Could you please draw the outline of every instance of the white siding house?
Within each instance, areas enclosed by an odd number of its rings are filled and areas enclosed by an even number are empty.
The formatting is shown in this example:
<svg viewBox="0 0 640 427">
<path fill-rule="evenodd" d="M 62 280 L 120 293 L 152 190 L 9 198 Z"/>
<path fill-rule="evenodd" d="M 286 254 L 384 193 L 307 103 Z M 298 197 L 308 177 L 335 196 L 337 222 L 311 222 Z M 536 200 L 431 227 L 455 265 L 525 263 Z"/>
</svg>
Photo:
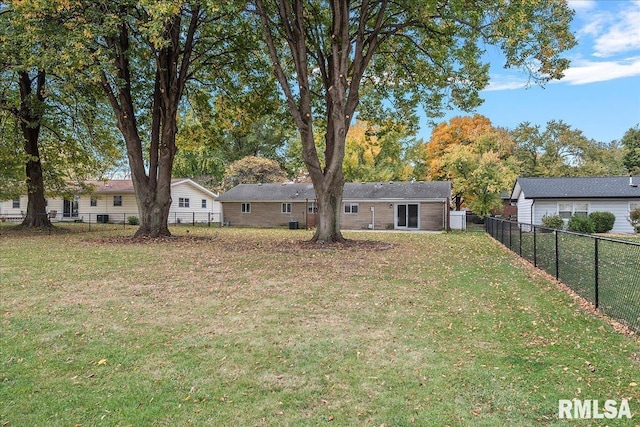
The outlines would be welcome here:
<svg viewBox="0 0 640 427">
<path fill-rule="evenodd" d="M 106 181 L 91 181 L 84 183 L 95 189 L 89 194 L 79 194 L 68 199 L 58 198 L 47 199 L 47 212 L 53 221 L 113 222 L 120 223 L 126 221 L 129 216 L 139 216 L 138 209 L 131 180 L 110 180 Z M 194 181 L 190 179 L 173 179 L 171 184 L 172 202 L 168 219 L 169 223 L 214 222 L 220 222 L 221 214 L 221 204 L 215 200 L 217 195 Z M 22 196 L 18 199 L 2 201 L 0 205 L 0 216 L 9 219 L 20 219 L 26 211 L 27 203 L 27 196 Z"/>
<path fill-rule="evenodd" d="M 629 221 L 629 213 L 640 206 L 640 177 L 571 177 L 567 178 L 518 178 L 511 194 L 512 201 L 517 199 L 518 223 L 541 225 L 543 216 L 557 214 L 566 219 L 570 218 L 573 214 L 586 215 L 598 211 L 607 211 L 613 213 L 616 219 L 611 233 L 634 233 L 633 227 Z"/>
</svg>

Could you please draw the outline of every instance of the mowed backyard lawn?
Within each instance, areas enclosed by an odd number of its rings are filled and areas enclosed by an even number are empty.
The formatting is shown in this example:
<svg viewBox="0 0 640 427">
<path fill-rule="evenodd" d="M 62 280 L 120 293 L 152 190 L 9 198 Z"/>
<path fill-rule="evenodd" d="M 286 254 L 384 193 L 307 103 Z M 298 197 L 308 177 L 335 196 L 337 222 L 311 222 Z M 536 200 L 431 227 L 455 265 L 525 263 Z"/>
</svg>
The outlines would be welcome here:
<svg viewBox="0 0 640 427">
<path fill-rule="evenodd" d="M 619 332 L 603 320 L 583 310 L 569 295 L 483 233 L 420 234 L 346 233 L 350 239 L 383 241 L 393 246 L 385 250 L 342 248 L 315 249 L 301 243 L 312 236 L 308 231 L 186 228 L 171 230 L 182 238 L 169 241 L 133 243 L 126 238 L 134 229 L 31 236 L 20 235 L 4 227 L 0 236 L 0 426 L 279 426 L 292 425 L 433 426 L 640 425 L 640 346 L 636 338 Z M 628 400 L 633 420 L 558 420 L 558 399 L 573 399 Z"/>
</svg>

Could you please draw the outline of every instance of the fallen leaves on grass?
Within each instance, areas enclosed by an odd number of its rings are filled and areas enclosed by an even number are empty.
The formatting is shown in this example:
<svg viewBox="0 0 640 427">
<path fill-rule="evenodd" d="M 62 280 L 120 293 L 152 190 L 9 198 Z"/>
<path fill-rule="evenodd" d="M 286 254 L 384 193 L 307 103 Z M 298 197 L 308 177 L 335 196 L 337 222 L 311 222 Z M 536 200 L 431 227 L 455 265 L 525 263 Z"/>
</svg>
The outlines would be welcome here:
<svg viewBox="0 0 640 427">
<path fill-rule="evenodd" d="M 382 251 L 392 249 L 394 244 L 382 241 L 368 240 L 346 240 L 343 242 L 336 242 L 332 243 L 312 241 L 285 240 L 279 241 L 268 240 L 264 241 L 248 239 L 227 241 L 226 239 L 217 239 L 221 245 L 225 250 L 236 251 L 243 251 L 255 249 L 271 249 L 275 251 L 285 251 L 289 252 L 306 251 L 328 251 L 345 250 Z M 90 239 L 91 242 L 102 244 L 153 244 L 164 243 L 175 244 L 203 242 L 217 240 L 208 236 L 166 236 L 154 238 L 149 237 L 115 236 L 101 237 Z"/>
<path fill-rule="evenodd" d="M 203 241 L 210 241 L 213 239 L 208 236 L 165 236 L 153 238 L 146 236 L 139 237 L 127 236 L 112 236 L 110 237 L 103 237 L 88 239 L 92 242 L 106 244 L 145 244 L 168 243 L 189 243 Z"/>
</svg>

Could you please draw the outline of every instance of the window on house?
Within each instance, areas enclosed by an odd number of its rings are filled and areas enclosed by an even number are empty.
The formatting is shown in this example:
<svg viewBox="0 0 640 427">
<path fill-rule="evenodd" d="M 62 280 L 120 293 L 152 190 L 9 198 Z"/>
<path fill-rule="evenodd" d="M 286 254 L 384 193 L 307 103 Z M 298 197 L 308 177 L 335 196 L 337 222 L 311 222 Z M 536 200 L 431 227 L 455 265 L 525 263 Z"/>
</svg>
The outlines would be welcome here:
<svg viewBox="0 0 640 427">
<path fill-rule="evenodd" d="M 179 198 L 179 207 L 182 208 L 189 208 L 190 206 L 190 199 L 188 198 L 181 198 L 183 197 Z"/>
<path fill-rule="evenodd" d="M 92 207 L 96 207 L 97 205 L 97 198 L 95 197 L 91 197 L 90 200 L 90 206 Z"/>
<path fill-rule="evenodd" d="M 251 211 L 251 204 L 249 203 L 241 203 L 241 212 L 244 213 L 250 213 Z"/>
<path fill-rule="evenodd" d="M 629 212 L 633 211 L 637 209 L 640 209 L 640 202 L 629 202 Z"/>
<path fill-rule="evenodd" d="M 205 199 L 201 199 L 201 208 L 205 208 L 206 210 L 207 206 L 207 200 Z"/>
<path fill-rule="evenodd" d="M 292 211 L 292 207 L 291 203 L 282 203 L 281 206 L 281 213 L 289 213 L 289 215 Z"/>
<path fill-rule="evenodd" d="M 20 198 L 15 198 L 17 199 L 13 199 L 12 203 L 12 207 L 15 208 L 20 208 Z"/>
<path fill-rule="evenodd" d="M 349 214 L 357 214 L 358 212 L 358 204 L 356 203 L 345 203 L 344 206 L 344 213 Z"/>
<path fill-rule="evenodd" d="M 578 216 L 582 216 L 584 217 L 588 216 L 588 203 L 574 203 L 574 215 Z"/>
<path fill-rule="evenodd" d="M 120 195 L 114 195 L 113 198 L 113 206 L 122 206 L 122 196 Z"/>
<path fill-rule="evenodd" d="M 317 213 L 317 206 L 315 202 L 308 202 L 307 209 L 309 214 L 310 213 Z"/>
<path fill-rule="evenodd" d="M 558 206 L 558 212 L 560 216 L 564 219 L 568 219 L 571 217 L 572 213 L 572 204 L 570 203 L 559 203 Z"/>
<path fill-rule="evenodd" d="M 569 219 L 572 215 L 588 217 L 588 203 L 584 202 L 577 202 L 573 203 L 569 202 L 564 202 L 562 203 L 558 203 L 558 214 L 564 219 Z"/>
</svg>

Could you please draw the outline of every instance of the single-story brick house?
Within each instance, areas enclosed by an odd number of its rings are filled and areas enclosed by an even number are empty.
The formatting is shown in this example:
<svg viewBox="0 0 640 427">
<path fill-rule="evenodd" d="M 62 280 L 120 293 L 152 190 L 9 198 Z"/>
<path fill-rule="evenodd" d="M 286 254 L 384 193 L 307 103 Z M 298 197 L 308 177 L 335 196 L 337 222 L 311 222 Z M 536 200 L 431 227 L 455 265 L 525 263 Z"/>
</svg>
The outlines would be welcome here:
<svg viewBox="0 0 640 427">
<path fill-rule="evenodd" d="M 436 231 L 449 229 L 449 209 L 451 193 L 451 182 L 384 182 L 346 183 L 344 188 L 341 221 L 341 228 L 345 230 L 366 229 L 382 230 L 387 229 L 422 230 Z M 314 227 L 317 222 L 317 207 L 314 190 L 311 183 L 287 183 L 285 184 L 241 184 L 220 195 L 217 199 L 222 205 L 223 224 L 234 226 L 279 227 L 297 223 L 301 227 Z"/>
<path fill-rule="evenodd" d="M 47 199 L 47 212 L 52 221 L 113 222 L 120 223 L 126 221 L 129 216 L 139 216 L 132 180 L 106 180 L 104 181 L 85 181 L 85 186 L 94 189 L 90 192 L 80 192 L 75 196 L 66 198 L 54 197 Z M 190 179 L 172 179 L 171 187 L 172 199 L 168 221 L 169 223 L 212 222 L 220 222 L 221 205 L 215 199 L 218 195 Z M 27 196 L 23 195 L 12 200 L 0 201 L 0 217 L 19 221 L 24 215 L 27 207 Z"/>
<path fill-rule="evenodd" d="M 518 178 L 511 193 L 511 199 L 517 202 L 517 215 L 519 223 L 541 225 L 543 216 L 557 214 L 567 220 L 573 215 L 587 215 L 596 211 L 607 211 L 613 213 L 616 218 L 612 233 L 634 233 L 633 228 L 629 221 L 629 213 L 633 210 L 640 207 L 640 177 L 616 176 L 618 177 L 575 177 L 553 178 Z"/>
</svg>

